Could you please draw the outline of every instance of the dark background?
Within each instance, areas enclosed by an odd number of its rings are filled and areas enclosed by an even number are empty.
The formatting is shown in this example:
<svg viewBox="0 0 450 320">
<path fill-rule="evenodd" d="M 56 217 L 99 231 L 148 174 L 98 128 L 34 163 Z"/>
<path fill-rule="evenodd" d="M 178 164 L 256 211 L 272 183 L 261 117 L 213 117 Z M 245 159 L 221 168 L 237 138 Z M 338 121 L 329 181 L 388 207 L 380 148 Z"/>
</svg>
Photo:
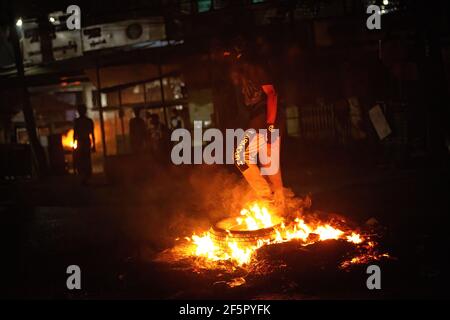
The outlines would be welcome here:
<svg viewBox="0 0 450 320">
<path fill-rule="evenodd" d="M 206 10 L 198 1 L 80 1 L 83 26 L 139 17 L 164 16 L 168 40 L 183 40 L 183 45 L 148 49 L 120 48 L 91 53 L 75 60 L 45 62 L 36 68 L 25 65 L 22 75 L 12 34 L 2 37 L 2 66 L 0 78 L 0 106 L 2 121 L 2 179 L 0 185 L 0 207 L 2 255 L 2 295 L 8 298 L 81 299 L 112 298 L 193 299 L 229 298 L 272 299 L 361 299 L 448 298 L 449 194 L 449 4 L 445 1 L 390 1 L 382 18 L 382 30 L 367 30 L 365 9 L 370 1 L 324 1 L 223 1 Z M 287 135 L 282 148 L 283 174 L 286 187 L 298 196 L 312 194 L 314 209 L 342 214 L 362 226 L 371 218 L 376 218 L 384 232 L 381 245 L 396 259 L 380 262 L 383 273 L 383 289 L 376 293 L 365 288 L 365 266 L 359 266 L 346 273 L 336 269 L 336 262 L 345 249 L 338 243 L 320 244 L 306 252 L 289 253 L 284 259 L 290 263 L 289 269 L 264 278 L 253 277 L 246 286 L 231 289 L 216 283 L 218 275 L 212 272 L 199 274 L 175 269 L 152 260 L 157 253 L 174 245 L 173 239 L 209 224 L 233 209 L 231 198 L 246 188 L 234 166 L 176 166 L 146 162 L 138 179 L 125 179 L 121 168 L 133 166 L 125 157 L 104 156 L 105 172 L 94 175 L 90 186 L 81 186 L 77 176 L 54 173 L 38 143 L 30 136 L 30 145 L 17 146 L 10 124 L 11 118 L 19 112 L 30 110 L 28 91 L 34 87 L 57 84 L 65 77 L 88 81 L 84 70 L 92 67 L 125 66 L 141 62 L 166 64 L 190 61 L 190 68 L 183 67 L 187 88 L 209 88 L 212 93 L 215 126 L 221 129 L 240 126 L 235 122 L 238 103 L 227 78 L 222 54 L 237 35 L 245 38 L 249 46 L 270 64 L 279 90 L 281 108 L 296 106 L 299 131 L 294 135 Z M 42 19 L 50 12 L 64 9 L 69 2 L 59 1 L 1 2 L 0 19 L 3 33 L 20 17 Z M 380 104 L 393 133 L 380 141 L 367 113 L 376 104 Z M 83 290 L 74 293 L 65 288 L 65 267 L 77 263 L 83 270 Z M 349 97 L 358 97 L 361 117 L 356 134 L 351 122 Z M 25 124 L 30 135 L 35 128 L 31 110 Z M 47 25 L 42 22 L 41 31 L 44 39 Z"/>
</svg>

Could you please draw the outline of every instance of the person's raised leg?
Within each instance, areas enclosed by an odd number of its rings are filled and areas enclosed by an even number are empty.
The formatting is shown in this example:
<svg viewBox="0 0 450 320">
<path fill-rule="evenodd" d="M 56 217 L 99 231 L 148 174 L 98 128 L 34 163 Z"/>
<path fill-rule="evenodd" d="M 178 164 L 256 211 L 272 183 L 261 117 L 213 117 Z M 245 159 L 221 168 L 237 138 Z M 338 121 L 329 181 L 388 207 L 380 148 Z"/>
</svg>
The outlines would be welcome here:
<svg viewBox="0 0 450 320">
<path fill-rule="evenodd" d="M 263 143 L 259 147 L 259 153 L 260 159 L 264 159 L 261 170 L 263 174 L 265 174 L 270 183 L 270 187 L 273 194 L 273 197 L 272 197 L 274 204 L 278 211 L 284 212 L 285 206 L 285 201 L 284 190 L 281 171 L 280 160 L 280 149 L 281 137 L 277 137 L 275 141 L 271 141 L 271 143 L 267 143 L 267 140 L 263 140 Z"/>
<path fill-rule="evenodd" d="M 258 146 L 259 138 L 257 134 L 246 134 L 237 146 L 235 153 L 235 164 L 251 187 L 260 199 L 270 201 L 272 197 L 272 192 L 268 182 L 261 174 L 259 167 L 257 165 Z"/>
</svg>

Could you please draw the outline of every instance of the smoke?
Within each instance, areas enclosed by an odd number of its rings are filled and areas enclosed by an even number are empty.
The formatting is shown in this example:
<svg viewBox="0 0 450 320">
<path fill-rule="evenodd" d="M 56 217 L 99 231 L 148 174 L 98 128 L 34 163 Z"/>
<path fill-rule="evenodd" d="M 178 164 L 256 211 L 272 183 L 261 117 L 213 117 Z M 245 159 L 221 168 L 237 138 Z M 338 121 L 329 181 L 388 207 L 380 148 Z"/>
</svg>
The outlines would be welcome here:
<svg viewBox="0 0 450 320">
<path fill-rule="evenodd" d="M 138 213 L 139 217 L 135 219 L 138 226 L 136 227 L 145 239 L 162 243 L 166 243 L 178 237 L 189 236 L 194 232 L 198 233 L 209 229 L 212 224 L 225 217 L 238 214 L 244 205 L 255 198 L 253 192 L 239 173 L 230 166 L 201 165 L 203 166 L 173 166 L 154 168 L 150 176 L 138 186 L 134 185 L 129 187 L 138 190 L 134 196 L 142 212 Z"/>
<path fill-rule="evenodd" d="M 150 178 L 140 186 L 138 201 L 142 211 L 135 220 L 135 228 L 145 240 L 157 243 L 156 247 L 166 247 L 171 245 L 176 238 L 190 236 L 194 233 L 200 233 L 207 230 L 216 222 L 226 217 L 239 215 L 242 208 L 249 203 L 257 199 L 255 194 L 240 173 L 233 166 L 213 165 L 202 165 L 200 166 L 172 166 L 155 169 Z M 303 199 L 295 197 L 291 190 L 285 188 L 286 202 L 286 216 L 297 216 L 303 209 L 311 206 L 310 198 Z"/>
<path fill-rule="evenodd" d="M 244 205 L 255 198 L 253 192 L 243 178 L 236 172 L 234 172 L 223 166 L 206 166 L 201 166 L 191 167 L 188 171 L 187 176 L 184 175 L 181 190 L 175 196 L 174 214 L 171 215 L 170 233 L 177 234 L 185 234 L 190 235 L 193 231 L 198 232 L 206 230 L 213 224 L 223 218 L 238 214 Z"/>
<path fill-rule="evenodd" d="M 237 214 L 244 205 L 254 198 L 253 192 L 243 178 L 235 172 L 228 171 L 222 166 L 206 166 L 190 175 L 189 182 L 193 189 L 198 191 L 196 199 L 199 206 L 206 212 L 208 217 L 213 220 L 217 220 L 226 217 Z"/>
</svg>

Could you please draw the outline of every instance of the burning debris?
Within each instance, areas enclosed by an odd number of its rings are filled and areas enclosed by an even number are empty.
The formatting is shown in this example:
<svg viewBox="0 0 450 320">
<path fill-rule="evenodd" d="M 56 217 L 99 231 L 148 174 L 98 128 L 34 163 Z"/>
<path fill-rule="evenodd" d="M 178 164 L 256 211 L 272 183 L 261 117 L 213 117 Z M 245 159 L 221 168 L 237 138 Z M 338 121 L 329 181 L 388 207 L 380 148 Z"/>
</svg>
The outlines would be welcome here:
<svg viewBox="0 0 450 320">
<path fill-rule="evenodd" d="M 267 206 L 257 202 L 253 202 L 240 211 L 240 216 L 220 220 L 207 231 L 180 239 L 176 247 L 169 250 L 170 254 L 164 257 L 160 256 L 160 260 L 179 261 L 187 259 L 195 270 L 220 270 L 231 273 L 237 270 L 244 270 L 248 272 L 257 270 L 261 271 L 258 255 L 258 250 L 264 247 L 291 242 L 297 244 L 299 248 L 304 247 L 327 240 L 334 240 L 343 241 L 354 246 L 357 254 L 340 263 L 339 268 L 346 269 L 353 265 L 366 263 L 384 258 L 389 258 L 389 254 L 377 251 L 377 243 L 372 239 L 374 235 L 364 234 L 348 226 L 346 222 L 341 219 L 330 218 L 324 219 L 314 214 L 305 215 L 302 208 L 298 209 L 297 214 L 290 218 L 284 218 L 273 214 Z M 239 281 L 240 285 L 246 281 Z M 233 282 L 232 287 L 237 285 Z"/>
<path fill-rule="evenodd" d="M 61 136 L 61 141 L 64 149 L 70 151 L 77 149 L 77 142 L 78 141 L 74 140 L 74 131 L 75 130 L 71 129 Z"/>
</svg>

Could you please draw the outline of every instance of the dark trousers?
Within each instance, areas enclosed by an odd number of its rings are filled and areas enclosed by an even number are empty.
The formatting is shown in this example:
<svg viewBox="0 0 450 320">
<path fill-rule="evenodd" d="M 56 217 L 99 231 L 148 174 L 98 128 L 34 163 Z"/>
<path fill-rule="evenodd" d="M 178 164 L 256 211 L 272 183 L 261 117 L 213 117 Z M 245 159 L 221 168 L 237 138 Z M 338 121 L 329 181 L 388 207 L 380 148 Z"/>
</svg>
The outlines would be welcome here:
<svg viewBox="0 0 450 320">
<path fill-rule="evenodd" d="M 92 148 L 88 147 L 81 146 L 75 150 L 74 153 L 74 166 L 76 170 L 77 173 L 85 178 L 91 177 L 92 173 L 91 150 L 91 149 Z"/>
</svg>

